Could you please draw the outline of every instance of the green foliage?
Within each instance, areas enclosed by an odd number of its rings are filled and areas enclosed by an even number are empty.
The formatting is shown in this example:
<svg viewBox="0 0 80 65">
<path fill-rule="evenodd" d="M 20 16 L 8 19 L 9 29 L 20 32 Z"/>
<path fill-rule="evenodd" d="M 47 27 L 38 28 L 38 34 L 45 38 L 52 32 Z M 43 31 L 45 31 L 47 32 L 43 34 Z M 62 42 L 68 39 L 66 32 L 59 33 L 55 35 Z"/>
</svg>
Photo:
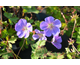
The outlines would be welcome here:
<svg viewBox="0 0 80 65">
<path fill-rule="evenodd" d="M 72 59 L 72 56 L 69 54 L 67 54 L 68 59 Z"/>
<path fill-rule="evenodd" d="M 9 34 L 8 33 L 7 29 L 4 29 L 1 34 L 2 34 L 1 38 L 7 38 L 5 37 Z"/>
<path fill-rule="evenodd" d="M 4 15 L 5 17 L 10 18 L 12 17 L 13 13 L 11 13 L 5 12 Z"/>
<path fill-rule="evenodd" d="M 80 11 L 80 6 L 74 6 L 74 10 L 75 9 L 78 11 Z"/>
<path fill-rule="evenodd" d="M 80 44 L 80 27 L 78 27 L 78 30 L 77 33 L 78 31 L 76 43 Z"/>
<path fill-rule="evenodd" d="M 12 13 L 5 12 L 4 15 L 6 17 L 7 17 L 10 24 L 10 25 L 14 25 L 12 24 L 17 23 L 17 21 L 19 18 L 15 16 L 11 16 L 14 14 Z"/>
<path fill-rule="evenodd" d="M 17 39 L 17 37 L 11 36 L 10 40 L 7 42 L 11 43 L 15 43 L 15 42 Z"/>
<path fill-rule="evenodd" d="M 13 57 L 12 53 L 5 53 L 7 54 L 3 54 L 2 57 L 3 59 L 7 59 L 11 57 Z"/>
<path fill-rule="evenodd" d="M 45 48 L 38 48 L 40 49 L 36 49 L 33 51 L 31 51 L 35 53 L 32 53 L 31 57 L 32 59 L 36 59 L 41 58 L 42 59 L 46 57 L 45 53 L 46 54 L 47 53 L 47 49 Z"/>
<path fill-rule="evenodd" d="M 63 59 L 65 57 L 60 53 L 55 53 L 57 52 L 51 53 L 50 51 L 46 54 L 50 57 L 47 57 L 47 59 Z"/>
<path fill-rule="evenodd" d="M 35 6 L 31 7 L 33 6 L 22 6 L 24 14 L 25 13 L 34 13 L 38 14 L 39 13 L 39 9 L 38 11 Z"/>
<path fill-rule="evenodd" d="M 9 36 L 13 35 L 16 31 L 12 28 L 11 28 L 7 30 L 9 31 L 8 32 Z"/>
</svg>

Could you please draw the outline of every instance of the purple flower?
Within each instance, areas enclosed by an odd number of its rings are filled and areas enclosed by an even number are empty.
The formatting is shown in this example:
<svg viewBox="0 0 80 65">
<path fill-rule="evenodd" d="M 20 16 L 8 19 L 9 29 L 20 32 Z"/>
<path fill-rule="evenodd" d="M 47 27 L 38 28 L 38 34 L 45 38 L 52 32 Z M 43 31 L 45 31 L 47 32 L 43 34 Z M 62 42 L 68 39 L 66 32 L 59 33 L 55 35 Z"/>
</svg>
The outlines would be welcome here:
<svg viewBox="0 0 80 65">
<path fill-rule="evenodd" d="M 62 45 L 60 44 L 62 41 L 62 40 L 61 36 L 57 36 L 59 35 L 55 36 L 54 36 L 51 43 L 58 49 L 61 49 Z"/>
<path fill-rule="evenodd" d="M 32 25 L 30 23 L 26 23 L 28 22 L 24 19 L 20 19 L 16 24 L 15 27 L 16 32 L 17 30 L 17 36 L 20 38 L 25 37 L 23 38 L 28 38 L 29 36 L 29 32 L 32 32 Z"/>
<path fill-rule="evenodd" d="M 60 33 L 60 29 L 59 28 L 61 27 L 61 23 L 60 20 L 56 19 L 55 21 L 54 18 L 51 16 L 48 17 L 44 19 L 46 20 L 42 22 L 41 21 L 40 26 L 41 30 L 44 30 L 45 35 L 48 37 L 50 37 L 52 34 L 56 36 L 57 35 Z"/>
<path fill-rule="evenodd" d="M 45 36 L 44 31 L 40 31 L 37 29 L 35 29 L 36 34 L 35 34 L 32 36 L 34 40 L 37 40 L 39 37 L 39 40 L 47 40 L 47 38 Z"/>
</svg>

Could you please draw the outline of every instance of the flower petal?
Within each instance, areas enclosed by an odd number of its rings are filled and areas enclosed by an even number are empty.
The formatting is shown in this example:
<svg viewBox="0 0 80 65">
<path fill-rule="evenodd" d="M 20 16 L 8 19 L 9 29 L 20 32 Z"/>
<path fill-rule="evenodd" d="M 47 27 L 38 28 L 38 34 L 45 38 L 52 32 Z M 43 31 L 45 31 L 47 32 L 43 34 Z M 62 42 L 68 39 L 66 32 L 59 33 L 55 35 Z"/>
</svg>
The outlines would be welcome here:
<svg viewBox="0 0 80 65">
<path fill-rule="evenodd" d="M 51 23 L 55 20 L 54 19 L 52 16 L 47 17 L 45 18 L 45 22 L 50 23 Z"/>
<path fill-rule="evenodd" d="M 47 40 L 47 38 L 46 37 L 42 37 L 38 40 Z"/>
<path fill-rule="evenodd" d="M 16 31 L 21 31 L 23 27 L 20 25 L 17 24 L 19 23 L 16 23 L 15 28 Z"/>
<path fill-rule="evenodd" d="M 61 49 L 62 45 L 61 44 L 57 42 L 58 43 L 53 43 L 52 41 L 52 43 L 57 49 Z"/>
<path fill-rule="evenodd" d="M 50 37 L 52 35 L 52 31 L 48 28 L 44 30 L 45 35 L 48 37 Z"/>
<path fill-rule="evenodd" d="M 22 25 L 26 26 L 27 22 L 25 19 L 21 19 L 18 21 L 18 25 Z"/>
<path fill-rule="evenodd" d="M 35 29 L 36 34 L 37 33 L 39 33 L 41 32 L 37 29 Z"/>
<path fill-rule="evenodd" d="M 28 38 L 29 36 L 29 30 L 27 30 L 26 32 L 25 30 L 25 34 L 24 38 Z"/>
<path fill-rule="evenodd" d="M 58 27 L 59 29 L 61 27 L 61 23 L 60 20 L 56 19 L 54 22 L 54 26 Z"/>
<path fill-rule="evenodd" d="M 24 37 L 25 33 L 21 31 L 18 31 L 17 34 L 18 37 L 20 38 Z"/>
<path fill-rule="evenodd" d="M 36 40 L 40 37 L 36 34 L 35 34 L 32 36 L 34 40 Z"/>
<path fill-rule="evenodd" d="M 32 25 L 29 23 L 27 23 L 27 28 L 31 33 L 32 31 Z"/>
<path fill-rule="evenodd" d="M 61 43 L 62 41 L 62 40 L 61 36 L 55 36 L 55 37 L 57 41 L 57 42 Z"/>
<path fill-rule="evenodd" d="M 52 32 L 53 35 L 55 36 L 59 34 L 60 33 L 60 29 L 57 27 L 53 27 Z"/>
<path fill-rule="evenodd" d="M 47 28 L 47 23 L 43 21 L 43 22 L 40 23 L 40 27 L 42 31 L 43 30 Z"/>
</svg>

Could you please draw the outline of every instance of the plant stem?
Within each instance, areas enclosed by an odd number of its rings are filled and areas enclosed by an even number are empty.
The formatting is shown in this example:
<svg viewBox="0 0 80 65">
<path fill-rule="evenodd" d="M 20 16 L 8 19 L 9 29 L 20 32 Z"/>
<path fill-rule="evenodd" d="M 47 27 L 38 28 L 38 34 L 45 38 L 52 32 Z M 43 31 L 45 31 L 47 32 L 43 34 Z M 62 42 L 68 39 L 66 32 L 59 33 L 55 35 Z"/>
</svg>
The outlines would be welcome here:
<svg viewBox="0 0 80 65">
<path fill-rule="evenodd" d="M 16 59 L 20 58 L 21 59 L 20 57 L 16 55 L 12 49 L 10 48 L 12 52 L 16 58 Z M 9 47 L 8 44 L 7 46 Z"/>
<path fill-rule="evenodd" d="M 76 49 L 74 45 L 72 43 L 72 45 L 77 52 L 79 55 L 80 53 L 77 49 Z"/>
<path fill-rule="evenodd" d="M 74 31 L 76 23 L 76 18 L 74 24 L 74 25 L 71 37 L 71 40 L 74 32 Z M 73 44 L 72 43 L 72 47 L 74 47 L 74 49 L 78 52 L 76 53 L 80 54 L 79 52 Z"/>
<path fill-rule="evenodd" d="M 71 37 L 72 38 L 74 31 L 76 23 L 76 18 L 74 24 L 74 25 Z"/>
<path fill-rule="evenodd" d="M 18 56 L 21 50 L 24 45 L 25 41 L 25 40 L 24 38 L 23 44 L 18 52 L 17 56 Z"/>
<path fill-rule="evenodd" d="M 18 59 L 17 56 L 11 48 L 12 53 L 15 55 L 16 59 Z"/>
<path fill-rule="evenodd" d="M 6 53 L 1 53 L 0 56 L 4 54 L 10 53 L 8 52 L 4 52 Z"/>
</svg>

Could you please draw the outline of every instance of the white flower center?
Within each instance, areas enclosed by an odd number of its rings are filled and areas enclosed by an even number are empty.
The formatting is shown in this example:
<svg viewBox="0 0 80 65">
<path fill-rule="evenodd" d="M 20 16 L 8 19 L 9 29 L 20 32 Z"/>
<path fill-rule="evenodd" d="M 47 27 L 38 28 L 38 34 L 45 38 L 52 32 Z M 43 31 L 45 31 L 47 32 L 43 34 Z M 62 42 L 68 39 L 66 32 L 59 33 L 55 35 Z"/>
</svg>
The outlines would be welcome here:
<svg viewBox="0 0 80 65">
<path fill-rule="evenodd" d="M 22 30 L 23 31 L 27 30 L 27 27 L 23 27 Z"/>
<path fill-rule="evenodd" d="M 53 26 L 54 28 L 53 23 L 49 23 L 51 24 L 48 24 L 48 29 L 49 27 L 52 31 Z"/>
</svg>

